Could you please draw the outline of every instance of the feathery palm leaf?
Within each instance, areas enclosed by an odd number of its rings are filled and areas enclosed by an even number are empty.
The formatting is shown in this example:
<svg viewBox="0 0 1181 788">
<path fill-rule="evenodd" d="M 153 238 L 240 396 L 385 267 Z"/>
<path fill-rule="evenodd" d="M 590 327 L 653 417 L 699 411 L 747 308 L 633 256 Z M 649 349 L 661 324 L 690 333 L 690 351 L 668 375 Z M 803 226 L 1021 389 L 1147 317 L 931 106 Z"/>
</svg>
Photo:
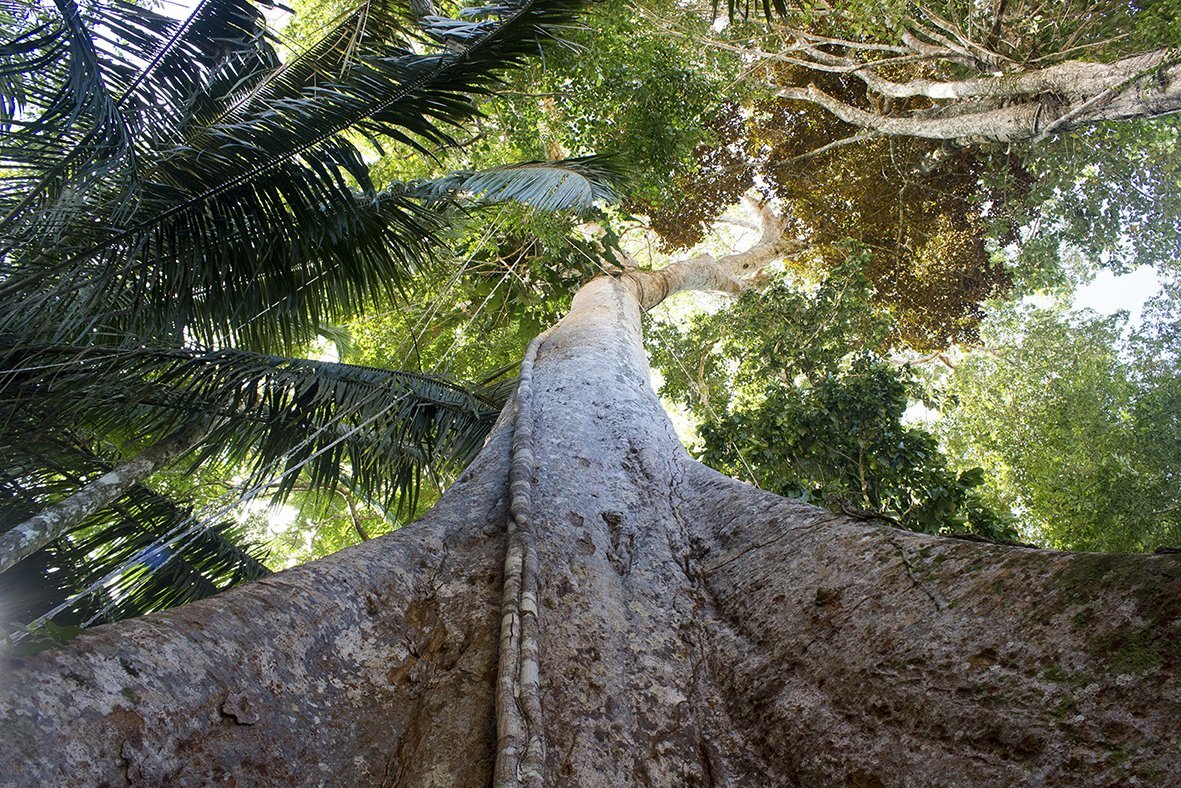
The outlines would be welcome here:
<svg viewBox="0 0 1181 788">
<path fill-rule="evenodd" d="M 0 157 L 14 172 L 0 191 L 1 228 L 7 237 L 20 238 L 40 225 L 68 223 L 79 208 L 99 205 L 105 199 L 122 206 L 138 194 L 140 158 L 178 140 L 176 124 L 200 109 L 202 95 L 219 82 L 238 82 L 245 75 L 277 65 L 274 54 L 262 39 L 264 17 L 249 0 L 203 0 L 183 22 L 132 3 L 56 0 L 52 6 L 29 2 L 5 4 L 7 41 L 0 48 L 0 91 L 6 107 L 0 140 Z"/>
<path fill-rule="evenodd" d="M 169 434 L 195 415 L 216 419 L 203 443 L 203 454 L 250 465 L 251 481 L 261 483 L 278 476 L 277 495 L 285 496 L 302 477 L 317 491 L 333 490 L 349 467 L 352 488 L 366 498 L 414 508 L 420 479 L 428 469 L 445 474 L 460 470 L 481 446 L 503 403 L 501 391 L 483 392 L 443 378 L 354 365 L 279 357 L 233 350 L 203 352 L 177 349 L 9 345 L 0 342 L 0 414 L 37 413 L 38 420 L 75 425 L 101 435 L 138 437 Z M 0 440 L 14 457 L 31 451 L 39 436 L 11 417 L 0 428 Z"/>
<path fill-rule="evenodd" d="M 103 329 L 160 337 L 159 326 L 140 325 L 146 315 L 172 314 L 171 337 L 176 341 L 196 313 L 206 317 L 205 326 L 224 325 L 272 306 L 276 292 L 291 290 L 293 268 L 303 274 L 294 284 L 334 308 L 363 297 L 369 283 L 324 276 L 339 263 L 330 255 L 305 257 L 308 224 L 367 225 L 375 195 L 364 159 L 346 133 L 355 132 L 388 138 L 426 152 L 452 142 L 447 128 L 475 115 L 473 95 L 490 91 L 497 71 L 520 60 L 572 16 L 573 0 L 537 0 L 485 9 L 495 19 L 464 22 L 448 33 L 446 49 L 420 54 L 411 38 L 370 44 L 336 79 L 300 86 L 280 79 L 274 92 L 262 91 L 232 114 L 189 133 L 185 142 L 158 150 L 133 150 L 139 163 L 132 208 L 126 198 L 129 187 L 114 182 L 95 204 L 70 204 L 67 211 L 25 209 L 11 231 L 3 266 L 6 309 L 0 315 L 3 330 L 22 333 L 51 324 L 58 328 L 57 340 Z M 431 227 L 409 201 L 387 194 L 380 202 L 385 221 L 403 236 L 403 243 L 387 253 L 382 277 L 395 281 L 425 250 Z M 85 137 L 73 149 L 88 151 L 93 141 Z"/>
<path fill-rule="evenodd" d="M 521 203 L 543 211 L 573 210 L 580 213 L 586 213 L 597 200 L 608 201 L 615 199 L 615 187 L 623 178 L 610 157 L 598 155 L 555 161 L 533 161 L 511 164 L 480 171 L 460 171 L 441 178 L 412 182 L 406 186 L 407 193 L 432 205 L 451 203 L 466 204 L 485 204 L 512 201 Z"/>
<path fill-rule="evenodd" d="M 54 619 L 58 625 L 82 624 L 91 618 L 103 622 L 161 609 L 208 596 L 220 590 L 269 574 L 258 547 L 242 543 L 237 524 L 228 520 L 196 525 L 189 539 L 171 548 L 162 543 L 166 535 L 191 522 L 191 508 L 139 484 L 135 486 L 110 506 L 84 521 L 71 535 L 61 538 L 0 577 L 0 622 L 7 626 L 15 622 L 28 622 L 61 605 L 113 572 L 113 576 L 94 593 L 81 598 Z M 58 495 L 80 485 L 85 478 L 101 475 L 112 467 L 113 461 L 94 453 L 60 431 L 52 435 L 42 435 L 35 455 L 25 455 L 23 463 L 0 470 L 0 489 L 13 504 L 0 509 L 0 530 L 31 513 L 33 502 L 48 495 Z"/>
</svg>

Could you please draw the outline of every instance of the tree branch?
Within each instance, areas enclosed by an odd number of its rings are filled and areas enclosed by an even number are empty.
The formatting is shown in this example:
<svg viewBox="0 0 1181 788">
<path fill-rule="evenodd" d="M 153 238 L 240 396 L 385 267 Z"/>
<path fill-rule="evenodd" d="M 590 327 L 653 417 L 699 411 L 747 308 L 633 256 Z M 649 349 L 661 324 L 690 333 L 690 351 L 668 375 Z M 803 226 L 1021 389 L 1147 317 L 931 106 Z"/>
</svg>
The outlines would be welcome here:
<svg viewBox="0 0 1181 788">
<path fill-rule="evenodd" d="M 871 130 L 840 139 L 822 146 L 806 153 L 793 157 L 790 161 L 800 161 L 812 158 L 820 155 L 830 150 L 879 138 L 883 135 L 876 131 Z"/>
<path fill-rule="evenodd" d="M 636 298 L 642 310 L 650 310 L 672 294 L 685 290 L 709 290 L 737 294 L 747 287 L 768 264 L 789 254 L 797 254 L 810 246 L 796 239 L 784 237 L 785 218 L 777 215 L 765 204 L 754 203 L 760 215 L 762 231 L 759 240 L 747 250 L 717 258 L 709 254 L 700 255 L 654 271 L 646 270 L 629 271 L 620 278 Z"/>
<path fill-rule="evenodd" d="M 1002 143 L 1044 138 L 1051 133 L 1067 131 L 1098 121 L 1156 117 L 1181 112 L 1181 68 L 1167 49 L 1111 63 L 1103 77 L 1092 80 L 1089 89 L 1097 92 L 1077 94 L 1075 102 L 1065 104 L 1054 99 L 1068 90 L 1053 90 L 1027 101 L 1001 106 L 985 101 L 975 105 L 964 98 L 945 107 L 963 112 L 952 117 L 893 117 L 854 107 L 811 85 L 806 88 L 783 88 L 777 92 L 780 97 L 815 104 L 849 124 L 888 135 L 944 140 L 979 139 Z M 1022 87 L 1028 89 L 1047 73 L 1061 75 L 1073 68 L 1092 64 L 1060 64 L 1066 68 L 1049 67 L 1040 75 L 1029 75 L 1032 82 Z M 1133 90 L 1128 89 L 1152 75 L 1156 76 L 1149 85 Z M 992 80 L 969 81 L 982 83 Z"/>
<path fill-rule="evenodd" d="M 781 89 L 777 94 L 784 98 L 812 103 L 825 109 L 838 118 L 852 125 L 893 136 L 907 136 L 931 139 L 957 139 L 967 137 L 980 137 L 1003 142 L 1027 138 L 1035 134 L 1039 103 L 1019 104 L 997 109 L 990 109 L 949 118 L 889 117 L 855 107 L 839 100 L 811 84 L 806 89 L 794 88 Z"/>
<path fill-rule="evenodd" d="M 1112 63 L 1069 61 L 1030 71 L 1016 72 L 962 80 L 946 81 L 919 79 L 898 83 L 880 77 L 873 71 L 879 64 L 869 64 L 851 72 L 864 81 L 869 88 L 882 95 L 894 98 L 924 97 L 934 99 L 1003 98 L 1043 93 L 1056 93 L 1071 96 L 1090 96 L 1124 83 L 1130 76 L 1158 66 L 1165 62 L 1169 54 L 1167 48 L 1131 57 Z"/>
</svg>

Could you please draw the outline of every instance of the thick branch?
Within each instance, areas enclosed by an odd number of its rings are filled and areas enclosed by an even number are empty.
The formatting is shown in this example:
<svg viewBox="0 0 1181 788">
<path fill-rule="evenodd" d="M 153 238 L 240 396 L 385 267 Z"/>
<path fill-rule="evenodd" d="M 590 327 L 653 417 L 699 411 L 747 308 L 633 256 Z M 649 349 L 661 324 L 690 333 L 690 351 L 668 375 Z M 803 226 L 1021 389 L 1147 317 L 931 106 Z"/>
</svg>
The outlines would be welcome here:
<svg viewBox="0 0 1181 788">
<path fill-rule="evenodd" d="M 956 139 L 968 137 L 980 137 L 1002 141 L 1007 141 L 1027 138 L 1036 133 L 1037 118 L 1041 105 L 1037 103 L 1021 104 L 947 118 L 891 117 L 860 109 L 839 100 L 811 84 L 806 89 L 792 88 L 780 90 L 778 94 L 784 98 L 808 102 L 821 107 L 849 124 L 893 136 L 908 136 L 932 139 Z"/>
<path fill-rule="evenodd" d="M 1160 66 L 1168 57 L 1168 50 L 1163 49 L 1138 55 L 1113 63 L 1101 63 L 1082 61 L 1069 61 L 1030 71 L 951 81 L 917 79 L 900 83 L 881 78 L 874 70 L 878 64 L 870 64 L 854 72 L 872 90 L 884 96 L 895 98 L 925 97 L 933 99 L 1000 98 L 1046 93 L 1052 93 L 1075 97 L 1088 97 L 1117 86 L 1145 71 Z"/>
<path fill-rule="evenodd" d="M 640 304 L 642 311 L 651 309 L 673 294 L 685 290 L 711 290 L 735 294 L 741 292 L 756 275 L 770 263 L 786 255 L 801 252 L 807 245 L 795 239 L 783 237 L 784 220 L 765 206 L 760 206 L 762 233 L 758 241 L 745 251 L 718 258 L 705 254 L 653 271 L 632 271 L 623 275 L 622 281 Z"/>
<path fill-rule="evenodd" d="M 949 117 L 892 117 L 861 109 L 845 103 L 814 86 L 781 89 L 778 95 L 784 98 L 808 102 L 821 107 L 851 125 L 889 135 L 945 140 L 980 139 L 1004 143 L 1034 139 L 1052 132 L 1064 132 L 1100 121 L 1158 117 L 1181 111 L 1181 64 L 1163 68 L 1142 70 L 1128 75 L 1120 82 L 1092 95 L 1081 96 L 1073 102 L 1062 103 L 1049 96 L 1027 102 L 998 107 L 990 103 L 983 103 L 978 111 L 971 111 L 971 104 L 959 105 L 965 112 Z"/>
</svg>

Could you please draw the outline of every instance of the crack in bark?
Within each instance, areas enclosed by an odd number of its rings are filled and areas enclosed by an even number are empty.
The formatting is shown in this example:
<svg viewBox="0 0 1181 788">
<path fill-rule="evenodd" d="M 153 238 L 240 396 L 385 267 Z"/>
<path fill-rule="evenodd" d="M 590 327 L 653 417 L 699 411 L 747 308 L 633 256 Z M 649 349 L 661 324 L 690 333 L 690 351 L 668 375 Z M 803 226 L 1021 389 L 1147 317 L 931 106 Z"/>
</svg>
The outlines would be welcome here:
<svg viewBox="0 0 1181 788">
<path fill-rule="evenodd" d="M 674 550 L 670 534 L 669 539 L 670 552 L 680 565 L 694 592 L 694 599 L 699 609 L 691 618 L 692 624 L 688 655 L 691 673 L 690 687 L 695 697 L 695 704 L 686 703 L 697 718 L 695 741 L 698 762 L 701 766 L 703 785 L 709 788 L 726 778 L 725 762 L 715 763 L 717 756 L 710 737 L 705 736 L 706 715 L 699 710 L 710 707 L 708 695 L 708 661 L 703 633 L 703 621 L 716 618 L 714 602 L 694 554 L 693 539 L 688 523 L 682 513 L 682 505 L 686 498 L 681 490 L 686 474 L 684 463 L 674 461 L 669 475 L 668 496 L 672 513 L 679 529 L 683 550 Z"/>
<path fill-rule="evenodd" d="M 833 522 L 838 522 L 845 518 L 837 515 L 823 517 L 808 523 L 800 525 L 790 524 L 783 528 L 772 538 L 752 545 L 731 556 L 704 568 L 706 574 L 717 570 L 750 553 L 761 549 L 779 541 L 790 533 L 810 529 Z"/>
<path fill-rule="evenodd" d="M 888 536 L 884 539 L 897 551 L 902 562 L 906 573 L 913 585 L 924 593 L 931 601 L 938 612 L 943 612 L 943 605 L 938 599 L 916 576 L 914 572 L 913 567 L 903 548 L 892 538 Z"/>
</svg>

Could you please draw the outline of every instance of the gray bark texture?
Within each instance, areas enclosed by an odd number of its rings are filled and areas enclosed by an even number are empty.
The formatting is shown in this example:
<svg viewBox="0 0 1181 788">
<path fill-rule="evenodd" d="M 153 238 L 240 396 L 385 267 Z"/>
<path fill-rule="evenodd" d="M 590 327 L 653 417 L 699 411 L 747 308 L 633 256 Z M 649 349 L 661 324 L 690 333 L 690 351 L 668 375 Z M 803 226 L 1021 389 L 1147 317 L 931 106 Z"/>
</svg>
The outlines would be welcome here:
<svg viewBox="0 0 1181 788">
<path fill-rule="evenodd" d="M 538 343 L 530 387 L 530 473 L 509 475 L 515 417 L 507 413 L 480 457 L 425 518 L 398 532 L 185 608 L 97 628 L 63 649 L 5 663 L 0 689 L 0 780 L 15 784 L 315 784 L 485 786 L 507 743 L 544 754 L 539 771 L 498 770 L 497 785 L 620 786 L 1179 784 L 1181 774 L 1181 556 L 1069 554 L 926 536 L 861 522 L 752 489 L 690 460 L 651 390 L 640 338 L 639 295 L 667 289 L 656 277 L 635 273 L 584 286 L 567 318 Z M 537 655 L 540 717 L 533 716 L 528 670 L 501 692 L 503 628 L 529 616 L 527 572 L 519 593 L 504 593 L 509 506 L 528 487 L 527 508 L 512 510 L 522 564 L 536 558 L 536 629 L 509 633 L 517 667 Z M 541 720 L 542 730 L 515 730 L 519 718 Z"/>
<path fill-rule="evenodd" d="M 880 134 L 966 142 L 978 140 L 1003 143 L 1033 140 L 1104 121 L 1154 118 L 1181 112 L 1181 66 L 1172 50 L 1157 50 L 1110 63 L 1068 61 L 1044 68 L 955 81 L 917 80 L 899 83 L 882 78 L 868 65 L 850 71 L 865 82 L 870 91 L 889 98 L 927 97 L 936 102 L 934 106 L 902 117 L 856 108 L 813 86 L 780 89 L 780 97 L 816 104 L 849 124 Z"/>
</svg>

